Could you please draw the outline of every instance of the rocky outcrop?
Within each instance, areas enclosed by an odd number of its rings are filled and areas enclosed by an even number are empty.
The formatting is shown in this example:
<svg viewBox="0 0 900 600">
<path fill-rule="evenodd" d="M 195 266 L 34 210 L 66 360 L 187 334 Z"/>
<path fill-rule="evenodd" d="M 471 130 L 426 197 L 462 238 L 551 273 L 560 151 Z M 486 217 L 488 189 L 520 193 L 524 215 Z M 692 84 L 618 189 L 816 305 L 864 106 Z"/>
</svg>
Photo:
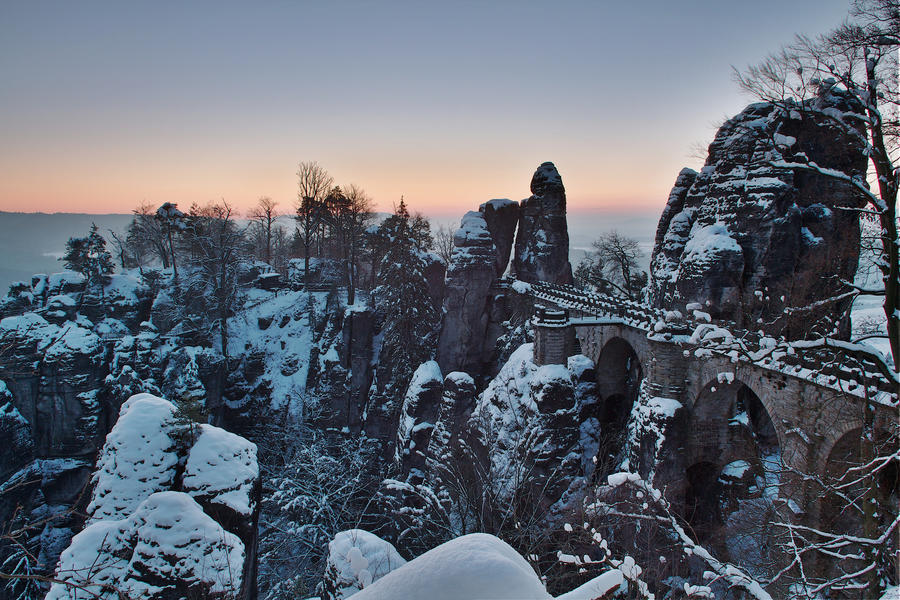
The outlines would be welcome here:
<svg viewBox="0 0 900 600">
<path fill-rule="evenodd" d="M 100 455 L 93 479 L 94 489 L 88 509 L 88 525 L 62 554 L 55 578 L 64 583 L 53 584 L 47 598 L 74 598 L 79 585 L 94 589 L 106 586 L 141 597 L 165 599 L 197 595 L 234 600 L 255 597 L 256 544 L 260 486 L 255 445 L 236 435 L 210 425 L 192 423 L 179 416 L 175 405 L 149 394 L 137 394 L 126 401 Z M 104 566 L 99 571 L 90 568 L 97 563 Z"/>
<path fill-rule="evenodd" d="M 489 463 L 493 492 L 502 503 L 523 498 L 539 510 L 549 510 L 583 473 L 584 455 L 592 449 L 582 447 L 579 425 L 580 414 L 593 389 L 587 380 L 593 373 L 591 361 L 584 356 L 570 361 L 568 365 L 538 365 L 534 363 L 533 344 L 525 344 L 516 350 L 479 398 L 467 425 L 477 440 L 483 456 Z"/>
<path fill-rule="evenodd" d="M 495 269 L 498 276 L 504 274 L 509 263 L 520 212 L 519 203 L 508 199 L 494 199 L 480 205 L 479 211 L 483 216 L 495 247 L 496 255 Z"/>
<path fill-rule="evenodd" d="M 699 174 L 685 168 L 679 175 L 659 223 L 651 265 L 650 297 L 656 306 L 683 309 L 692 304 L 716 318 L 735 320 L 741 327 L 798 337 L 811 333 L 824 316 L 839 320 L 847 305 L 838 301 L 816 310 L 794 312 L 790 310 L 842 292 L 841 280 L 852 280 L 857 267 L 860 232 L 857 213 L 850 209 L 862 207 L 862 199 L 848 183 L 804 169 L 777 166 L 786 163 L 809 162 L 853 176 L 865 177 L 864 137 L 855 129 L 859 107 L 835 89 L 807 102 L 782 107 L 769 103 L 752 104 L 721 127 L 709 149 L 708 161 Z M 847 322 L 838 329 L 847 334 Z"/>
<path fill-rule="evenodd" d="M 522 202 L 517 234 L 515 244 L 514 273 L 517 279 L 528 282 L 544 281 L 552 283 L 569 284 L 572 280 L 572 270 L 569 260 L 569 242 L 566 217 L 566 199 L 565 190 L 559 173 L 553 163 L 545 162 L 536 170 L 531 183 L 532 196 Z"/>
<path fill-rule="evenodd" d="M 359 529 L 340 531 L 328 544 L 328 553 L 322 585 L 322 600 L 345 600 L 406 563 L 392 544 L 369 532 Z"/>
<path fill-rule="evenodd" d="M 482 367 L 482 352 L 488 321 L 490 290 L 498 275 L 496 269 L 497 253 L 483 213 L 470 211 L 463 217 L 461 225 L 453 237 L 454 249 L 446 279 L 446 293 L 443 305 L 444 313 L 438 348 L 437 359 L 443 372 L 461 370 L 478 374 Z"/>
<path fill-rule="evenodd" d="M 441 404 L 443 389 L 443 379 L 438 364 L 434 361 L 429 361 L 419 366 L 413 375 L 406 393 L 401 410 L 397 436 L 395 461 L 403 473 L 419 472 L 419 477 L 424 473 L 427 458 L 426 454 Z"/>
</svg>

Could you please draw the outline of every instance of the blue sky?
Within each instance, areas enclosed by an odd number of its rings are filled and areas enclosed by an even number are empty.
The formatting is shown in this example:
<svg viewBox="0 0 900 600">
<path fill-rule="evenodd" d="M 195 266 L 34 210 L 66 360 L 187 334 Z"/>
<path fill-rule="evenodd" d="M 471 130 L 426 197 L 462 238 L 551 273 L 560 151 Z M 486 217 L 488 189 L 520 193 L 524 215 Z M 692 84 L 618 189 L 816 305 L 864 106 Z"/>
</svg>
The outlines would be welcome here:
<svg viewBox="0 0 900 600">
<path fill-rule="evenodd" d="M 358 183 L 386 210 L 403 194 L 411 205 L 427 213 L 458 213 L 491 197 L 526 197 L 532 170 L 544 160 L 554 160 L 564 177 L 572 210 L 660 209 L 681 165 L 697 165 L 696 146 L 710 142 L 715 125 L 750 101 L 731 80 L 731 70 L 759 60 L 797 33 L 819 33 L 839 24 L 849 10 L 847 1 L 760 1 L 752 2 L 322 2 L 3 2 L 0 6 L 0 135 L 0 210 L 126 212 L 142 201 L 202 202 L 223 198 L 243 208 L 267 194 L 288 209 L 295 194 L 294 171 L 299 160 L 318 160 L 341 183 Z"/>
</svg>

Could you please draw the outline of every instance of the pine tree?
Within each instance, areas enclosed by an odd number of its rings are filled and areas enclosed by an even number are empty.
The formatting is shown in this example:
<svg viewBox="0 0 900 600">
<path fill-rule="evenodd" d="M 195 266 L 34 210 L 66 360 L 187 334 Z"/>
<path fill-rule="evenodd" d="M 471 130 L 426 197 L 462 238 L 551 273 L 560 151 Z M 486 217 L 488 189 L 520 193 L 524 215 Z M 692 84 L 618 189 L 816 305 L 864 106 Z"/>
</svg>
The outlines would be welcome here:
<svg viewBox="0 0 900 600">
<path fill-rule="evenodd" d="M 414 220 L 410 215 L 402 199 L 395 213 L 381 225 L 382 236 L 391 241 L 379 269 L 379 286 L 375 289 L 376 307 L 384 316 L 384 340 L 382 352 L 383 361 L 397 369 L 408 370 L 408 376 L 422 362 L 428 358 L 431 351 L 433 333 L 437 319 L 437 311 L 430 299 L 424 272 L 425 264 L 419 248 L 419 241 L 413 229 Z"/>
<path fill-rule="evenodd" d="M 100 285 L 101 296 L 103 292 L 103 286 L 109 283 L 110 275 L 114 270 L 114 264 L 110 252 L 106 250 L 106 241 L 100 233 L 96 224 L 92 224 L 89 236 L 81 238 L 71 238 L 67 241 L 65 254 L 60 260 L 64 261 L 66 268 L 81 273 L 85 278 L 85 289 L 89 290 L 93 285 Z"/>
<path fill-rule="evenodd" d="M 375 237 L 387 242 L 378 271 L 379 286 L 373 291 L 375 308 L 382 325 L 383 340 L 367 417 L 367 429 L 376 435 L 396 430 L 395 421 L 407 384 L 418 365 L 430 358 L 434 350 L 438 312 L 429 295 L 424 272 L 425 265 L 413 221 L 402 199 L 394 214 L 381 224 Z"/>
</svg>

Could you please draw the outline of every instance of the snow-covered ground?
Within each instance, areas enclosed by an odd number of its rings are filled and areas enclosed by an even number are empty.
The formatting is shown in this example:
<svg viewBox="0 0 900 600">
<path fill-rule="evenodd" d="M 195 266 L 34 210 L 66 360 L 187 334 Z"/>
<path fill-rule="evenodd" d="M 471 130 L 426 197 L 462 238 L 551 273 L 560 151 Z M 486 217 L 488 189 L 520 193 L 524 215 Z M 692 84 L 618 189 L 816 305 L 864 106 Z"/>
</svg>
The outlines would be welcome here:
<svg viewBox="0 0 900 600">
<path fill-rule="evenodd" d="M 553 600 L 544 585 L 529 563 L 510 546 L 495 536 L 482 533 L 475 533 L 456 538 L 438 546 L 407 563 L 402 563 L 393 570 L 374 581 L 351 597 L 356 600 Z M 624 580 L 622 573 L 615 569 L 611 569 L 578 588 L 558 597 L 557 600 L 589 600 L 602 597 L 620 587 Z M 363 571 L 368 561 L 362 552 L 356 552 L 349 559 L 346 569 L 353 572 L 353 560 Z M 376 537 L 368 534 L 366 539 L 368 547 Z M 345 550 L 346 540 L 341 538 L 340 550 Z"/>
<path fill-rule="evenodd" d="M 262 377 L 271 382 L 272 409 L 277 411 L 288 410 L 291 414 L 302 415 L 302 400 L 305 394 L 311 350 L 313 345 L 313 325 L 310 321 L 310 312 L 323 315 L 328 293 L 283 290 L 276 292 L 250 289 L 244 300 L 244 308 L 229 320 L 230 343 L 236 352 L 244 353 L 263 352 L 265 369 Z M 305 309 L 312 302 L 312 310 Z M 267 322 L 264 330 L 260 328 Z"/>
</svg>

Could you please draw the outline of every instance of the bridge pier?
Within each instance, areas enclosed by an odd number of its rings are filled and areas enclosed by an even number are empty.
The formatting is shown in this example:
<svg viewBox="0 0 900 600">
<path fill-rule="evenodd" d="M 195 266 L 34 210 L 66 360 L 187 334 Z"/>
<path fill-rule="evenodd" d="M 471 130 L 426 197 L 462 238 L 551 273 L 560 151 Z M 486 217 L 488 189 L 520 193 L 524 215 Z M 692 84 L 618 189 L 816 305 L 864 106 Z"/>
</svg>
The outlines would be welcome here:
<svg viewBox="0 0 900 600">
<path fill-rule="evenodd" d="M 561 310 L 542 308 L 537 308 L 533 322 L 534 328 L 534 362 L 538 365 L 560 364 L 565 365 L 569 356 L 576 354 L 577 344 L 574 328 L 569 320 L 569 314 L 567 310 Z"/>
</svg>

